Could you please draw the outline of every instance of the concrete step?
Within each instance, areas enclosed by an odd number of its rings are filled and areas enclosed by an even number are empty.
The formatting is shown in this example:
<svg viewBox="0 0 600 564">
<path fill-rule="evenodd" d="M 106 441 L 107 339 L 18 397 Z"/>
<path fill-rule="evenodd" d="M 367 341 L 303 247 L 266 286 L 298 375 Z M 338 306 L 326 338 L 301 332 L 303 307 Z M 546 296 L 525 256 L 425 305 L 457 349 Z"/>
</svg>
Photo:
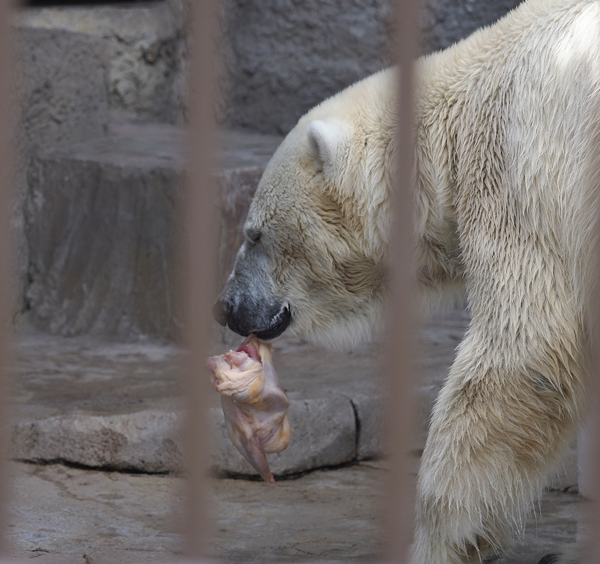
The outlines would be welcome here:
<svg viewBox="0 0 600 564">
<path fill-rule="evenodd" d="M 180 331 L 178 294 L 177 243 L 181 221 L 178 215 L 185 160 L 185 131 L 175 126 L 160 124 L 123 123 L 111 125 L 107 135 L 83 142 L 41 152 L 30 166 L 28 179 L 29 191 L 26 207 L 26 234 L 29 247 L 29 284 L 27 298 L 33 323 L 42 330 L 66 336 L 86 334 L 130 339 L 142 334 L 173 340 L 178 338 Z M 221 170 L 217 177 L 219 187 L 221 223 L 220 258 L 222 276 L 230 267 L 240 240 L 240 228 L 250 200 L 265 166 L 281 139 L 275 136 L 229 132 L 221 135 L 223 150 Z"/>
<path fill-rule="evenodd" d="M 71 338 L 36 333 L 22 336 L 18 343 L 14 383 L 15 414 L 12 430 L 12 455 L 15 459 L 33 462 L 61 461 L 88 467 L 146 472 L 178 472 L 182 470 L 182 448 L 179 434 L 182 415 L 178 374 L 183 352 L 173 344 L 152 342 L 116 343 L 86 336 Z M 289 416 L 294 432 L 290 447 L 282 453 L 268 457 L 277 477 L 383 456 L 383 402 L 379 346 L 375 344 L 352 353 L 337 353 L 318 350 L 300 341 L 282 338 L 275 343 L 275 367 L 291 402 Z M 454 356 L 455 347 L 462 338 L 468 319 L 462 312 L 456 311 L 427 320 L 422 334 L 423 358 L 419 379 L 418 402 L 419 427 L 413 443 L 416 451 L 423 448 L 431 408 Z M 211 396 L 211 433 L 214 445 L 211 462 L 213 469 L 220 475 L 257 475 L 231 444 L 226 434 L 217 392 Z M 223 352 L 223 345 L 215 345 L 215 352 Z"/>
<path fill-rule="evenodd" d="M 24 229 L 23 207 L 28 193 L 27 172 L 32 155 L 42 148 L 59 146 L 102 135 L 105 131 L 108 111 L 108 99 L 106 85 L 106 51 L 101 39 L 78 33 L 36 28 L 22 24 L 13 26 L 15 66 L 14 79 L 14 156 L 13 199 L 11 207 L 11 224 L 13 248 L 13 284 L 11 313 L 16 321 L 23 307 L 28 268 L 28 247 Z"/>
</svg>

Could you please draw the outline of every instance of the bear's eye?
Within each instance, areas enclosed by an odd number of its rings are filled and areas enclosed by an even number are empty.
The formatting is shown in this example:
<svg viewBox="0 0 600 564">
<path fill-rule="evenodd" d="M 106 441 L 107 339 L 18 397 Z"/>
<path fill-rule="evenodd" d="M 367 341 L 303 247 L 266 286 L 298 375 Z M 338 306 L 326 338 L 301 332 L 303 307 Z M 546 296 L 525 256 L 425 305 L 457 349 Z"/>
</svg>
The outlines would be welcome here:
<svg viewBox="0 0 600 564">
<path fill-rule="evenodd" d="M 258 242 L 261 238 L 261 232 L 257 229 L 247 229 L 245 235 L 248 241 L 254 244 Z"/>
</svg>

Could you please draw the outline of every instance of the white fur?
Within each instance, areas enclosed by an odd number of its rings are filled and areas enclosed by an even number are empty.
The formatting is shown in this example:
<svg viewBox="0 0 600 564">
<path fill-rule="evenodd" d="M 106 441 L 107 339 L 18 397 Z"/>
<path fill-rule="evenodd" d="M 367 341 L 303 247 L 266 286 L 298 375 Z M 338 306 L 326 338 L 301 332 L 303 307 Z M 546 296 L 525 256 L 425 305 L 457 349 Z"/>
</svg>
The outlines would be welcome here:
<svg viewBox="0 0 600 564">
<path fill-rule="evenodd" d="M 424 288 L 437 292 L 464 286 L 472 321 L 434 410 L 419 477 L 417 527 L 412 564 L 454 564 L 480 561 L 506 547 L 514 530 L 522 528 L 551 468 L 560 456 L 584 409 L 589 328 L 586 314 L 593 280 L 596 196 L 600 105 L 600 0 L 529 0 L 503 19 L 453 47 L 423 59 L 417 64 L 415 193 L 419 275 Z M 290 303 L 293 319 L 290 329 L 326 345 L 351 346 L 369 337 L 381 316 L 390 220 L 389 196 L 395 164 L 396 95 L 394 70 L 372 76 L 312 109 L 290 133 L 266 170 L 248 216 L 248 226 L 263 230 L 278 295 Z"/>
<path fill-rule="evenodd" d="M 334 122 L 329 122 L 321 120 L 314 120 L 307 126 L 306 133 L 312 152 L 314 158 L 318 162 L 328 175 L 335 175 L 338 171 L 338 164 L 345 161 L 347 153 L 352 136 L 352 132 L 346 122 L 338 120 Z"/>
</svg>

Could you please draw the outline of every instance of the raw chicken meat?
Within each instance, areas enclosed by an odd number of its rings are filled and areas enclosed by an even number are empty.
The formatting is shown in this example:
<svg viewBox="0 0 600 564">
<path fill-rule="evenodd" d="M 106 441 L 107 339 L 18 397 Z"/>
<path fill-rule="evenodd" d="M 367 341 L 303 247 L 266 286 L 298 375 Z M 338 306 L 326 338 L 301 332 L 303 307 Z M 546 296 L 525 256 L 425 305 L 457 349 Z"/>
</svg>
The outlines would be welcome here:
<svg viewBox="0 0 600 564">
<path fill-rule="evenodd" d="M 220 394 L 228 434 L 233 444 L 259 473 L 266 482 L 274 483 L 274 479 L 269 467 L 265 454 L 281 452 L 288 447 L 292 432 L 287 415 L 289 401 L 280 385 L 272 364 L 272 346 L 259 340 L 256 336 L 250 335 L 238 349 L 221 355 L 208 358 L 207 363 L 213 372 L 212 379 L 216 389 Z"/>
</svg>

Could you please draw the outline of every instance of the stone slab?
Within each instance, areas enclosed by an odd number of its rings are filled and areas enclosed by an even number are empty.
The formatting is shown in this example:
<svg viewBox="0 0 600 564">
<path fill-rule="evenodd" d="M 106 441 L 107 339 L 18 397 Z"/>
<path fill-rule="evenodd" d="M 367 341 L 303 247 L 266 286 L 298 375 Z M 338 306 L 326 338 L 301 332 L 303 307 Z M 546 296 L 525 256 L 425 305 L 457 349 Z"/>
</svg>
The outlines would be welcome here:
<svg viewBox="0 0 600 564">
<path fill-rule="evenodd" d="M 21 421 L 13 425 L 11 437 L 11 454 L 14 459 L 40 463 L 57 460 L 82 466 L 153 473 L 177 472 L 183 470 L 183 459 L 180 436 L 181 414 L 174 412 L 145 410 L 130 414 L 109 416 L 82 414 L 54 417 L 31 421 Z"/>
<path fill-rule="evenodd" d="M 352 398 L 353 407 L 356 413 L 356 419 L 358 423 L 356 447 L 358 459 L 367 459 L 381 457 L 384 452 L 386 424 L 385 417 L 385 401 L 383 396 L 372 396 L 359 394 L 355 394 Z"/>
<path fill-rule="evenodd" d="M 288 412 L 290 423 L 294 431 L 290 445 L 284 452 L 268 455 L 270 467 L 274 475 L 279 477 L 324 467 L 335 466 L 356 460 L 356 434 L 354 410 L 349 400 L 341 396 L 331 395 L 322 399 L 292 400 Z M 256 473 L 231 443 L 227 435 L 222 410 L 214 409 L 211 414 L 212 424 L 212 436 L 216 439 L 211 462 L 212 467 L 218 474 L 256 476 Z"/>
<path fill-rule="evenodd" d="M 181 390 L 179 382 L 179 369 L 183 356 L 182 349 L 172 344 L 144 340 L 130 343 L 116 343 L 87 336 L 72 338 L 33 333 L 21 336 L 15 357 L 13 396 L 16 404 L 13 431 L 13 457 L 37 462 L 59 460 L 93 467 L 106 467 L 151 472 L 181 471 L 181 446 L 178 436 Z M 380 348 L 377 344 L 347 353 L 318 350 L 301 341 L 282 337 L 275 344 L 274 365 L 291 402 L 289 413 L 294 432 L 291 446 L 281 454 L 269 456 L 274 472 L 280 476 L 381 455 L 381 387 Z M 217 393 L 209 397 L 213 410 L 213 435 L 216 439 L 212 466 L 221 474 L 255 474 L 227 439 Z M 450 362 L 447 347 L 439 346 L 429 357 L 444 355 L 432 373 L 431 367 L 422 375 L 427 389 L 438 389 Z M 453 335 L 467 322 L 462 314 L 455 313 L 452 321 L 431 321 L 434 325 L 441 323 L 449 337 L 439 336 L 438 342 L 453 341 Z M 229 348 L 215 342 L 215 354 Z M 423 395 L 427 412 L 430 400 Z M 418 437 L 424 437 L 424 430 L 419 430 Z"/>
<path fill-rule="evenodd" d="M 68 339 L 36 333 L 21 338 L 17 352 L 14 372 L 16 376 L 13 394 L 16 404 L 12 436 L 13 458 L 39 462 L 59 460 L 85 466 L 153 472 L 181 472 L 181 443 L 179 433 L 181 418 L 179 368 L 184 355 L 180 348 L 170 344 L 152 342 L 124 343 L 104 342 L 85 337 Z M 295 430 L 292 445 L 283 454 L 270 456 L 274 472 L 279 475 L 301 472 L 318 467 L 343 464 L 356 458 L 356 431 L 355 414 L 349 398 L 314 381 L 312 393 L 303 395 L 296 391 L 288 414 Z M 231 444 L 226 434 L 218 394 L 214 393 L 211 397 L 214 445 L 213 467 L 220 474 L 255 474 Z M 293 355 L 287 360 L 284 341 L 278 345 L 278 369 L 284 385 L 292 386 L 301 367 Z M 359 388 L 362 373 L 344 374 L 344 380 Z M 223 345 L 215 345 L 215 351 L 223 351 Z"/>
<path fill-rule="evenodd" d="M 143 410 L 128 414 L 107 416 L 82 413 L 34 420 L 17 421 L 12 427 L 11 444 L 11 457 L 18 460 L 40 463 L 59 461 L 88 467 L 154 473 L 175 473 L 183 471 L 183 457 L 181 439 L 182 413 L 176 412 Z M 291 402 L 288 414 L 294 433 L 290 447 L 282 453 L 269 455 L 271 468 L 276 477 L 349 462 L 356 460 L 356 441 L 354 411 L 349 401 L 342 397 L 331 396 L 327 398 Z M 216 407 L 210 410 L 211 434 L 214 445 L 210 466 L 216 473 L 222 475 L 257 475 L 231 443 L 227 435 L 222 411 Z"/>
<path fill-rule="evenodd" d="M 15 357 L 13 396 L 15 402 L 12 442 L 14 458 L 39 462 L 62 461 L 91 467 L 150 472 L 178 472 L 182 470 L 182 449 L 179 432 L 182 411 L 179 372 L 184 355 L 180 348 L 172 344 L 149 341 L 118 343 L 86 337 L 69 338 L 35 333 L 21 336 Z M 376 344 L 347 353 L 318 350 L 303 342 L 288 337 L 275 341 L 274 366 L 291 402 L 289 417 L 295 430 L 290 447 L 279 455 L 268 456 L 277 477 L 384 456 L 383 385 L 381 379 L 381 348 Z M 419 372 L 416 402 L 419 417 L 412 450 L 419 452 L 424 446 L 432 403 L 443 383 L 468 319 L 461 311 L 429 317 L 422 331 L 422 367 Z M 208 399 L 212 409 L 213 469 L 221 475 L 257 475 L 227 439 L 218 393 L 211 393 Z M 558 469 L 558 475 L 550 485 L 558 490 L 577 484 L 576 452 L 573 448 Z M 214 353 L 220 353 L 230 347 L 215 342 Z"/>
</svg>

